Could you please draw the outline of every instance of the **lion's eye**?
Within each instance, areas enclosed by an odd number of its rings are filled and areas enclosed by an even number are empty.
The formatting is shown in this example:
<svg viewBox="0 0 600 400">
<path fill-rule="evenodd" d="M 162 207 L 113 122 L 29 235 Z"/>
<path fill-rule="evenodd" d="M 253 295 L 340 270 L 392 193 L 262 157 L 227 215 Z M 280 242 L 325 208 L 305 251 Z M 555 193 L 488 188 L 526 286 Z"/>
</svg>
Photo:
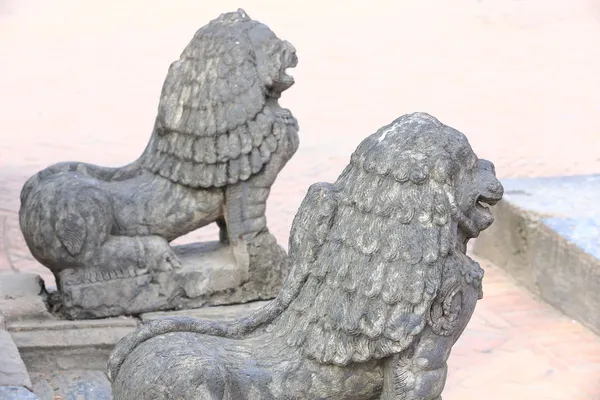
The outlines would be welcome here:
<svg viewBox="0 0 600 400">
<path fill-rule="evenodd" d="M 483 159 L 479 159 L 477 162 L 478 167 L 486 171 L 489 171 L 495 174 L 495 166 L 490 161 Z"/>
</svg>

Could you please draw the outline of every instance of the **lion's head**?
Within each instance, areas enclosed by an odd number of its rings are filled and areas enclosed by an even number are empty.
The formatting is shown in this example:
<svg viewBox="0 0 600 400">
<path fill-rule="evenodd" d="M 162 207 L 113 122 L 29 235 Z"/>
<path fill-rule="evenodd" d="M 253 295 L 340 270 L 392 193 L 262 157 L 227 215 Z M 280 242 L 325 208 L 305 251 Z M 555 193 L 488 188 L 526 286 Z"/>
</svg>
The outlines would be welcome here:
<svg viewBox="0 0 600 400">
<path fill-rule="evenodd" d="M 304 354 L 321 362 L 342 365 L 352 362 L 362 362 L 404 351 L 425 326 L 429 310 L 439 291 L 446 259 L 453 255 L 464 256 L 466 242 L 492 223 L 492 216 L 484 204 L 494 204 L 501 199 L 503 191 L 490 162 L 477 158 L 464 135 L 423 112 L 400 117 L 364 140 L 353 154 L 350 163 L 333 186 L 316 185 L 311 188 L 295 220 L 290 241 L 290 256 L 293 269 L 288 283 L 296 286 L 295 295 L 274 326 L 275 335 L 286 338 L 288 344 L 301 348 Z"/>
<path fill-rule="evenodd" d="M 163 86 L 155 129 L 149 153 L 145 161 L 145 167 L 154 173 L 187 186 L 209 188 L 230 185 L 247 179 L 261 170 L 288 134 L 297 135 L 297 122 L 288 110 L 279 107 L 277 100 L 284 91 L 293 85 L 294 79 L 285 71 L 296 66 L 298 60 L 295 48 L 288 42 L 280 39 L 265 25 L 252 19 L 241 9 L 236 12 L 226 13 L 198 30 L 177 61 L 172 63 Z M 290 157 L 297 148 L 296 142 L 292 147 Z"/>
</svg>

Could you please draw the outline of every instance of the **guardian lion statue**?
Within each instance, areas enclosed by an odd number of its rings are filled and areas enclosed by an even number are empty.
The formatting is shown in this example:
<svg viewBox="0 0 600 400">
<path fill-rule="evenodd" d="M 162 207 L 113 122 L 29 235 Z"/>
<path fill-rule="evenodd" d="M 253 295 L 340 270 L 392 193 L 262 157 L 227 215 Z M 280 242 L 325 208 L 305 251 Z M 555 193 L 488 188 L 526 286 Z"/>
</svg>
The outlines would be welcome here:
<svg viewBox="0 0 600 400">
<path fill-rule="evenodd" d="M 220 241 L 231 245 L 242 262 L 247 262 L 246 246 L 258 235 L 266 232 L 266 200 L 277 175 L 298 148 L 298 123 L 289 111 L 279 106 L 278 97 L 295 83 L 286 70 L 297 65 L 296 49 L 288 42 L 281 40 L 266 26 L 252 19 L 241 9 L 236 12 L 223 14 L 198 31 L 179 59 L 171 64 L 161 94 L 158 113 L 150 140 L 144 152 L 135 162 L 120 168 L 109 168 L 77 162 L 60 163 L 42 170 L 27 181 L 21 192 L 20 225 L 31 254 L 56 275 L 66 269 L 85 268 L 98 271 L 107 279 L 176 269 L 182 265 L 168 242 L 215 221 L 220 228 Z"/>
<path fill-rule="evenodd" d="M 289 243 L 289 254 L 292 270 L 277 298 L 247 317 L 223 322 L 177 317 L 152 321 L 120 340 L 110 357 L 107 369 L 115 400 L 148 399 L 350 399 L 441 399 L 451 348 L 464 330 L 482 293 L 483 269 L 466 255 L 466 244 L 494 222 L 488 207 L 502 199 L 503 187 L 496 178 L 493 163 L 476 157 L 465 135 L 422 112 L 402 116 L 364 140 L 351 156 L 351 161 L 335 183 L 312 184 L 294 220 Z"/>
</svg>

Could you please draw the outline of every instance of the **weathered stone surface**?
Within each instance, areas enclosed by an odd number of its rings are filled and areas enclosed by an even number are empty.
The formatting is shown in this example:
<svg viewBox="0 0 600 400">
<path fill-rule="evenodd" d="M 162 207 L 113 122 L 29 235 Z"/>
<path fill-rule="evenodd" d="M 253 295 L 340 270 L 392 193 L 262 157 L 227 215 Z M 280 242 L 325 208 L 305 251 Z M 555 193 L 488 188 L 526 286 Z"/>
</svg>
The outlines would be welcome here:
<svg viewBox="0 0 600 400">
<path fill-rule="evenodd" d="M 0 400 L 41 400 L 37 396 L 25 388 L 18 386 L 0 386 Z"/>
<path fill-rule="evenodd" d="M 23 386 L 31 389 L 31 381 L 24 363 L 23 362 L 16 346 L 12 339 L 11 335 L 6 331 L 0 331 L 0 386 Z"/>
<path fill-rule="evenodd" d="M 44 319 L 53 319 L 53 317 L 48 311 L 44 299 L 46 294 L 42 279 L 37 274 L 19 273 L 9 271 L 0 273 L 0 314 L 4 315 L 5 322 L 35 319 L 39 320 Z"/>
<path fill-rule="evenodd" d="M 37 378 L 38 373 L 31 373 L 32 383 L 32 392 L 42 400 L 56 400 L 56 398 L 54 390 L 47 380 L 43 379 Z"/>
<path fill-rule="evenodd" d="M 136 161 L 123 167 L 110 168 L 78 162 L 64 162 L 47 167 L 30 178 L 21 189 L 19 219 L 24 238 L 32 255 L 54 273 L 65 304 L 65 312 L 72 318 L 101 317 L 169 308 L 273 298 L 272 287 L 281 287 L 286 262 L 278 245 L 270 250 L 275 259 L 252 266 L 252 247 L 264 247 L 263 235 L 267 235 L 266 202 L 276 177 L 299 148 L 298 123 L 289 110 L 282 108 L 277 101 L 295 82 L 285 71 L 297 65 L 296 49 L 288 42 L 280 39 L 264 25 L 252 20 L 241 11 L 221 17 L 199 30 L 177 60 L 171 64 L 161 93 L 155 126 L 145 151 Z M 167 274 L 182 269 L 181 255 L 168 244 L 173 240 L 215 222 L 220 228 L 219 242 L 230 246 L 235 262 L 233 271 L 230 265 L 203 274 L 204 265 L 196 265 L 199 275 L 191 277 L 189 271 Z M 210 282 L 232 293 L 210 295 L 205 291 Z M 252 275 L 252 269 L 273 279 L 267 282 Z M 94 295 L 100 298 L 97 307 L 87 312 L 86 306 L 95 302 Z M 167 285 L 169 277 L 190 282 Z M 121 285 L 101 283 L 123 278 Z M 272 263 L 276 271 L 261 272 Z M 147 290 L 153 281 L 162 281 L 159 285 Z M 138 290 L 145 292 L 140 298 L 135 298 Z M 192 295 L 189 305 L 184 299 Z"/>
<path fill-rule="evenodd" d="M 110 384 L 103 371 L 99 371 L 82 370 L 80 371 L 65 371 L 45 373 L 36 373 L 32 374 L 32 378 L 34 387 L 34 392 L 42 400 L 68 399 L 79 400 L 112 400 L 111 389 Z"/>
<path fill-rule="evenodd" d="M 181 316 L 202 319 L 229 320 L 246 317 L 254 312 L 270 303 L 269 301 L 259 301 L 242 304 L 208 307 L 177 311 L 159 312 L 147 313 L 140 316 L 143 322 L 169 317 Z"/>
<path fill-rule="evenodd" d="M 241 271 L 230 246 L 217 242 L 199 243 L 173 247 L 183 265 L 181 269 L 151 275 L 147 274 L 126 278 L 102 280 L 96 282 L 72 284 L 69 278 L 77 282 L 67 271 L 61 273 L 63 296 L 63 305 L 62 312 L 72 319 L 97 318 L 119 315 L 136 315 L 150 311 L 196 308 L 211 305 L 235 303 L 274 298 L 281 288 L 283 274 L 286 272 L 287 255 L 270 234 L 262 232 L 249 245 L 249 263 L 247 271 Z"/>
<path fill-rule="evenodd" d="M 402 116 L 364 140 L 352 155 L 351 160 L 336 182 L 312 184 L 294 219 L 290 236 L 290 274 L 278 298 L 248 316 L 232 320 L 202 320 L 180 316 L 149 321 L 117 344 L 107 365 L 115 400 L 149 397 L 155 399 L 198 399 L 218 398 L 247 399 L 404 399 L 439 400 L 445 383 L 450 350 L 464 330 L 482 293 L 483 269 L 466 254 L 467 243 L 494 222 L 488 207 L 502 199 L 503 187 L 496 178 L 493 163 L 476 157 L 464 135 L 422 112 Z"/>
<path fill-rule="evenodd" d="M 8 328 L 26 366 L 29 372 L 48 372 L 52 371 L 90 369 L 103 370 L 106 365 L 108 355 L 116 343 L 128 333 L 132 332 L 139 323 L 137 319 L 122 317 L 100 320 L 64 321 L 28 321 L 9 324 Z"/>
<path fill-rule="evenodd" d="M 517 281 L 569 316 L 585 324 L 596 332 L 600 332 L 600 241 L 600 175 L 507 180 L 503 183 L 507 189 L 505 198 L 494 210 L 498 222 L 475 242 L 474 251 L 508 271 Z"/>
<path fill-rule="evenodd" d="M 6 321 L 4 316 L 0 311 L 0 330 L 5 330 L 6 328 Z"/>
</svg>

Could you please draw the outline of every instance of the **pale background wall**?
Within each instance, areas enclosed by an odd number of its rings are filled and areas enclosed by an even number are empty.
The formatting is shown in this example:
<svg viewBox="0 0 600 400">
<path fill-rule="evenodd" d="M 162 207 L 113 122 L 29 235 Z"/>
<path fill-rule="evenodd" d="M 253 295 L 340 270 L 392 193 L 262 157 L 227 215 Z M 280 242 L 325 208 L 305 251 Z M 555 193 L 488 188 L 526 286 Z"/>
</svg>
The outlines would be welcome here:
<svg viewBox="0 0 600 400">
<path fill-rule="evenodd" d="M 251 17 L 268 23 L 277 34 L 297 46 L 300 63 L 292 72 L 298 82 L 281 100 L 298 117 L 301 128 L 301 148 L 282 173 L 269 200 L 269 226 L 285 245 L 292 218 L 309 184 L 320 180 L 334 180 L 361 139 L 405 112 L 426 111 L 467 134 L 477 154 L 495 161 L 499 177 L 556 175 L 600 172 L 600 0 L 534 0 L 274 1 L 126 0 L 122 1 L 66 0 L 3 0 L 0 6 L 0 208 L 9 213 L 9 240 L 15 242 L 18 234 L 15 217 L 21 185 L 31 173 L 53 162 L 74 159 L 115 166 L 133 160 L 143 149 L 151 131 L 161 85 L 170 62 L 176 59 L 195 31 L 220 13 L 244 7 Z M 215 230 L 208 228 L 194 238 L 214 237 Z"/>
</svg>

